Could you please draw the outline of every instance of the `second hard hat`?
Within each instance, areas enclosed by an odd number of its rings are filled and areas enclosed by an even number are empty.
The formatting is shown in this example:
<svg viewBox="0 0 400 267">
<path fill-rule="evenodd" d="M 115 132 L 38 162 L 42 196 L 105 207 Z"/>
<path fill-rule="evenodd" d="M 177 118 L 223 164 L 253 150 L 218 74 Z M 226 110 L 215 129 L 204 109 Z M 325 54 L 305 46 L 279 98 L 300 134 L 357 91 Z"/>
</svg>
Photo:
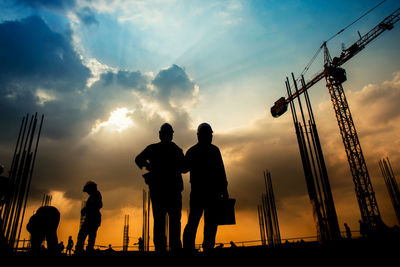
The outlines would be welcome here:
<svg viewBox="0 0 400 267">
<path fill-rule="evenodd" d="M 198 126 L 197 133 L 205 132 L 212 133 L 213 133 L 213 131 L 211 127 L 208 123 L 202 123 Z"/>
</svg>

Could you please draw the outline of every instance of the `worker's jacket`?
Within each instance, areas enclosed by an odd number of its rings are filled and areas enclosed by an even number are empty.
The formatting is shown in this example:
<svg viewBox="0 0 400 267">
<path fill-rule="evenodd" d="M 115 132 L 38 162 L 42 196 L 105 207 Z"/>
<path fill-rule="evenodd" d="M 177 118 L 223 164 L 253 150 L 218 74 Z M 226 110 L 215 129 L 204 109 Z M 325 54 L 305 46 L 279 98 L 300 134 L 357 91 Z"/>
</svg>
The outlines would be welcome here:
<svg viewBox="0 0 400 267">
<path fill-rule="evenodd" d="M 227 180 L 222 157 L 219 148 L 212 144 L 200 144 L 198 143 L 190 148 L 186 153 L 185 158 L 185 162 L 186 170 L 190 170 L 190 179 L 192 195 L 201 195 L 205 197 L 219 197 L 224 194 L 227 194 Z"/>
<path fill-rule="evenodd" d="M 91 226 L 100 226 L 101 222 L 101 215 L 100 210 L 103 206 L 101 192 L 97 191 L 90 195 L 84 207 L 81 212 L 85 217 L 84 223 L 88 224 Z"/>
<path fill-rule="evenodd" d="M 182 149 L 177 146 L 174 142 L 159 142 L 148 146 L 136 157 L 135 162 L 141 168 L 146 165 L 146 162 L 150 164 L 149 173 L 146 178 L 146 182 L 153 193 L 157 192 L 166 193 L 180 193 L 183 189 L 183 184 L 182 175 L 184 155 Z"/>
</svg>

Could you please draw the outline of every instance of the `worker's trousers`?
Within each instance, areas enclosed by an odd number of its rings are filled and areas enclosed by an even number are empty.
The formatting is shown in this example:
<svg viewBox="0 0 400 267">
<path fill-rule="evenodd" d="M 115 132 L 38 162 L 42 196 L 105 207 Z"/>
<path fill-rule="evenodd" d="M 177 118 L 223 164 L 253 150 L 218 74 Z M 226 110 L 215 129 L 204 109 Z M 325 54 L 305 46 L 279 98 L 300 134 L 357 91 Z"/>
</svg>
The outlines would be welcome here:
<svg viewBox="0 0 400 267">
<path fill-rule="evenodd" d="M 180 235 L 181 235 L 181 217 L 182 201 L 181 192 L 167 193 L 162 193 L 155 191 L 150 190 L 150 195 L 152 203 L 153 217 L 154 218 L 153 239 L 155 246 L 155 251 L 160 252 L 166 251 L 167 246 L 166 229 L 166 220 L 168 214 L 169 241 L 169 245 L 171 250 L 176 250 L 182 247 Z"/>
<path fill-rule="evenodd" d="M 197 230 L 199 223 L 204 211 L 204 225 L 203 242 L 202 246 L 204 251 L 208 251 L 214 248 L 215 244 L 215 239 L 217 231 L 216 212 L 215 206 L 216 206 L 215 202 L 213 198 L 208 198 L 203 195 L 199 195 L 191 191 L 190 200 L 190 209 L 188 222 L 184 230 L 183 237 L 183 245 L 184 249 L 191 250 L 195 250 L 195 242 Z"/>
</svg>

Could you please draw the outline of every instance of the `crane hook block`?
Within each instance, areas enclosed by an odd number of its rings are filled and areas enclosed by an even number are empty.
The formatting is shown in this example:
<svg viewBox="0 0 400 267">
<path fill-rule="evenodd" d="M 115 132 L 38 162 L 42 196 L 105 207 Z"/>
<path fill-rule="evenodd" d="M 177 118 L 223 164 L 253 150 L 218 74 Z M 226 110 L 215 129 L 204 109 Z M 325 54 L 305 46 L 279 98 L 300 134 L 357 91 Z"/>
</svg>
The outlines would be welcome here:
<svg viewBox="0 0 400 267">
<path fill-rule="evenodd" d="M 271 112 L 272 116 L 276 118 L 282 115 L 286 112 L 288 108 L 288 104 L 286 101 L 284 97 L 282 97 L 278 99 L 271 108 Z"/>
</svg>

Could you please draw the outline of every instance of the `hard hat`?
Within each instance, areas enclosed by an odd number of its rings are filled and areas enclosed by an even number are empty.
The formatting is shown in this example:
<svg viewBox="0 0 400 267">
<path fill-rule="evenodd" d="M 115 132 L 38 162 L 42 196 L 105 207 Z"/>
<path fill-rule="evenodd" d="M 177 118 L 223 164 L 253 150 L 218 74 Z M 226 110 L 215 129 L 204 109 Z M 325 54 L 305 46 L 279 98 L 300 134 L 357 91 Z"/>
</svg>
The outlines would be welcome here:
<svg viewBox="0 0 400 267">
<path fill-rule="evenodd" d="M 84 184 L 83 192 L 88 192 L 89 188 L 96 188 L 97 190 L 97 185 L 96 183 L 92 181 L 87 181 L 89 182 L 86 182 L 85 186 Z"/>
<path fill-rule="evenodd" d="M 174 132 L 172 126 L 168 123 L 163 123 L 165 124 L 161 125 L 160 130 L 160 132 L 172 132 L 172 133 Z"/>
<path fill-rule="evenodd" d="M 206 132 L 213 133 L 211 126 L 207 123 L 202 123 L 198 126 L 197 133 L 203 132 Z"/>
</svg>

